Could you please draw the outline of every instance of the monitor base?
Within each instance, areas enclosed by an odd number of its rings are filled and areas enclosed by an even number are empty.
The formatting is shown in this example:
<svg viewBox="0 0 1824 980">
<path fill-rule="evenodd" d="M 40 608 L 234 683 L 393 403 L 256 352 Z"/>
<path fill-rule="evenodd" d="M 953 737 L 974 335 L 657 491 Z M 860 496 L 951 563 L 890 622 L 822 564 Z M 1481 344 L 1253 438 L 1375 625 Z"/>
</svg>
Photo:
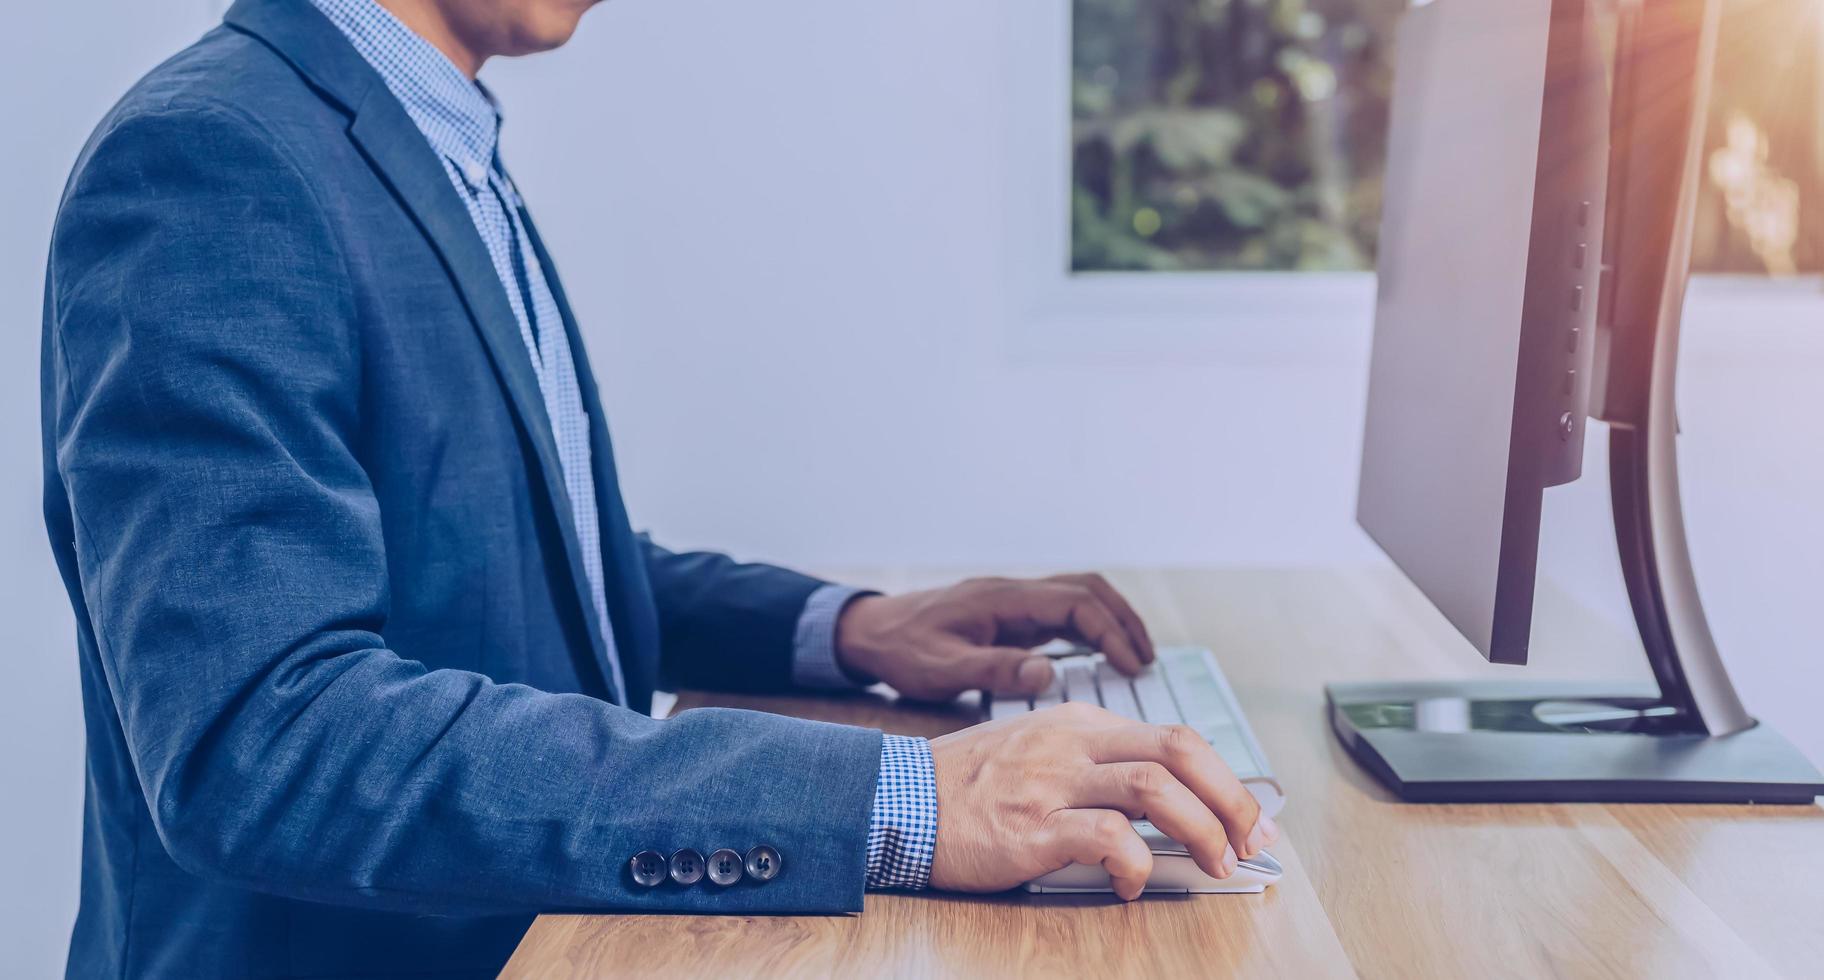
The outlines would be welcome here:
<svg viewBox="0 0 1824 980">
<path fill-rule="evenodd" d="M 1350 754 L 1400 798 L 1412 802 L 1656 802 L 1811 804 L 1824 793 L 1824 776 L 1791 744 L 1765 724 L 1719 738 L 1696 732 L 1676 710 L 1663 704 L 1652 686 L 1632 691 L 1627 684 L 1561 683 L 1415 682 L 1328 685 L 1326 695 L 1333 730 Z"/>
</svg>

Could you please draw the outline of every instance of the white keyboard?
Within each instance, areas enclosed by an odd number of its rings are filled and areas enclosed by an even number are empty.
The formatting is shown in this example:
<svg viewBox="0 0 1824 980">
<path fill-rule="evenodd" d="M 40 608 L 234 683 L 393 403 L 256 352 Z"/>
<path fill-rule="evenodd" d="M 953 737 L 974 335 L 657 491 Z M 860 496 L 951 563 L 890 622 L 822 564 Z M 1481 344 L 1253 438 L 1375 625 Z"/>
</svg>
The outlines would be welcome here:
<svg viewBox="0 0 1824 980">
<path fill-rule="evenodd" d="M 1272 771 L 1212 652 L 1199 647 L 1159 648 L 1156 663 L 1133 679 L 1120 674 L 1098 653 L 1075 651 L 1055 656 L 1056 677 L 1051 688 L 1034 698 L 994 698 L 988 707 L 991 719 L 1000 719 L 1072 701 L 1095 703 L 1121 716 L 1155 724 L 1185 724 L 1197 731 L 1215 748 L 1269 816 L 1277 816 L 1285 802 L 1284 792 Z"/>
</svg>

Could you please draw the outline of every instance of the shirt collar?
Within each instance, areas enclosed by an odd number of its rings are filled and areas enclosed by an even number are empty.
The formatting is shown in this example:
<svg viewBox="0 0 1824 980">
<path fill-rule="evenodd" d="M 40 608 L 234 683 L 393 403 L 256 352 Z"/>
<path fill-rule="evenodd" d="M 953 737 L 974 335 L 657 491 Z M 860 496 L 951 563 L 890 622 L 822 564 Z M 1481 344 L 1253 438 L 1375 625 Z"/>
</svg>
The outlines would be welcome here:
<svg viewBox="0 0 1824 980">
<path fill-rule="evenodd" d="M 497 148 L 502 115 L 493 95 L 478 81 L 471 80 L 441 52 L 373 0 L 311 0 L 380 76 L 435 151 L 449 159 L 472 190 L 480 190 L 486 183 Z"/>
</svg>

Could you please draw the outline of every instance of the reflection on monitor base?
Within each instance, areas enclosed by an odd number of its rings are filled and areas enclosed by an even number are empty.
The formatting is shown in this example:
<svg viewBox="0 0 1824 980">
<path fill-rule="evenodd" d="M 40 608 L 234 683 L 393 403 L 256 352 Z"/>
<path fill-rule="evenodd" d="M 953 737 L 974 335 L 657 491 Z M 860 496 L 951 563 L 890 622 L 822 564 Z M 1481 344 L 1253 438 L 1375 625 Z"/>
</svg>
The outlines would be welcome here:
<svg viewBox="0 0 1824 980">
<path fill-rule="evenodd" d="M 1631 690 L 1628 684 L 1416 682 L 1328 685 L 1326 693 L 1332 726 L 1347 751 L 1403 800 L 1414 802 L 1673 802 L 1810 804 L 1824 793 L 1824 776 L 1795 748 L 1769 726 L 1758 725 L 1736 734 L 1716 738 L 1692 731 L 1673 710 L 1661 706 L 1652 687 Z"/>
</svg>

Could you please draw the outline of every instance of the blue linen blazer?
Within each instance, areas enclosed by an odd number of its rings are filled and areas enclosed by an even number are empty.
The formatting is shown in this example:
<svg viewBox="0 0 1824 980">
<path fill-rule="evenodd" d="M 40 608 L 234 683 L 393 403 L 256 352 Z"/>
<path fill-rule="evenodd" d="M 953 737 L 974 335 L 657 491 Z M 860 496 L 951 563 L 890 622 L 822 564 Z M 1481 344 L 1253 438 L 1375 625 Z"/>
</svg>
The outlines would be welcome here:
<svg viewBox="0 0 1824 980">
<path fill-rule="evenodd" d="M 42 367 L 45 522 L 75 614 L 88 743 L 81 902 L 67 966 L 70 976 L 493 976 L 540 910 L 842 913 L 861 909 L 867 826 L 880 752 L 879 733 L 734 710 L 697 710 L 663 723 L 644 716 L 661 675 L 688 685 L 763 691 L 788 687 L 795 623 L 817 580 L 707 554 L 671 554 L 630 531 L 595 383 L 550 257 L 531 235 L 562 309 L 591 423 L 608 603 L 630 705 L 607 704 L 605 646 L 590 607 L 550 427 L 508 300 L 463 205 L 425 141 L 374 72 L 323 17 L 302 0 L 239 0 L 221 26 L 141 80 L 104 119 L 76 162 L 56 220 L 47 278 Z M 763 885 L 636 888 L 627 867 L 634 852 L 774 845 L 785 870 Z"/>
</svg>

